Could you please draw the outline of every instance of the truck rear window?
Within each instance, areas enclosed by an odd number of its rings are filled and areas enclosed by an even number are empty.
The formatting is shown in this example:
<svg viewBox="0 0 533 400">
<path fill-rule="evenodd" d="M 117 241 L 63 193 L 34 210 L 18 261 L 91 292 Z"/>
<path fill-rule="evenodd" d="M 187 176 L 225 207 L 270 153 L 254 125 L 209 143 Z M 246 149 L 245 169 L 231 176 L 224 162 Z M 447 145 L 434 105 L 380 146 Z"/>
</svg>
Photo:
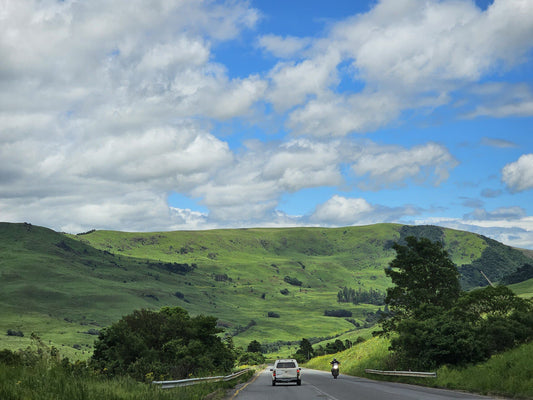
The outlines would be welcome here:
<svg viewBox="0 0 533 400">
<path fill-rule="evenodd" d="M 294 362 L 281 362 L 277 364 L 277 368 L 296 368 L 296 366 Z"/>
</svg>

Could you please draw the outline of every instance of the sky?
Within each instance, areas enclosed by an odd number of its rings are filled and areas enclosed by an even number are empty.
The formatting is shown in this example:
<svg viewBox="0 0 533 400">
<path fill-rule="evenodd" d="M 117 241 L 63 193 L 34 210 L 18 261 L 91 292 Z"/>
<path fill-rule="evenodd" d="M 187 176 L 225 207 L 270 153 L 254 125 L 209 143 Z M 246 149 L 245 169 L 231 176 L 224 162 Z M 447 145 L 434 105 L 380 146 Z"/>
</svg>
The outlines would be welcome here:
<svg viewBox="0 0 533 400">
<path fill-rule="evenodd" d="M 0 221 L 31 223 L 74 234 L 98 228 L 125 231 L 159 231 L 225 228 L 312 226 L 329 227 L 354 226 L 378 223 L 431 224 L 483 234 L 512 246 L 533 249 L 533 0 L 248 0 L 134 0 L 124 1 L 90 0 L 0 0 Z"/>
</svg>

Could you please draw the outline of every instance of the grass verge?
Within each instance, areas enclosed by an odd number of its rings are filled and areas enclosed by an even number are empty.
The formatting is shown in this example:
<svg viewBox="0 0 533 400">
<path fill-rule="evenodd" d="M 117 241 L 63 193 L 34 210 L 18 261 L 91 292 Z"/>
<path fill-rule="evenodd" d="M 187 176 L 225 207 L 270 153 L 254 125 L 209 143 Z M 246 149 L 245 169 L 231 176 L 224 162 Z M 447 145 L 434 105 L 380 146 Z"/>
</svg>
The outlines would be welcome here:
<svg viewBox="0 0 533 400">
<path fill-rule="evenodd" d="M 73 369 L 65 368 L 60 364 L 51 363 L 44 360 L 33 366 L 18 365 L 14 366 L 0 364 L 0 399 L 5 400 L 115 400 L 167 400 L 179 398 L 185 400 L 200 400 L 208 397 L 212 399 L 221 399 L 227 390 L 239 383 L 248 380 L 253 374 L 253 370 L 230 382 L 215 382 L 164 390 L 150 384 L 138 382 L 130 378 L 124 377 L 109 378 L 94 373 L 86 369 Z"/>
<path fill-rule="evenodd" d="M 349 375 L 364 377 L 376 380 L 384 380 L 465 391 L 488 395 L 494 395 L 525 399 L 533 399 L 533 364 L 531 360 L 533 353 L 533 342 L 527 343 L 506 352 L 494 356 L 486 362 L 462 368 L 446 366 L 437 369 L 437 379 L 399 377 L 371 375 L 365 373 L 364 369 L 391 370 L 392 358 L 388 349 L 390 344 L 387 339 L 376 337 L 342 352 L 314 358 L 307 363 L 304 367 L 328 371 L 330 367 L 329 363 L 334 357 L 341 361 L 341 373 Z"/>
</svg>

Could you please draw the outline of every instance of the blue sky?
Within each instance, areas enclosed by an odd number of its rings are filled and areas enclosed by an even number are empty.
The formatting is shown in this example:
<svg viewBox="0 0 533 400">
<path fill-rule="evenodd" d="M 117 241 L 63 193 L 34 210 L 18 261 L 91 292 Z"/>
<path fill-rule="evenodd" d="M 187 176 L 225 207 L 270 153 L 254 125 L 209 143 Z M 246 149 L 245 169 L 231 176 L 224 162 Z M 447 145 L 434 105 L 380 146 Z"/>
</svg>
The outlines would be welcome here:
<svg viewBox="0 0 533 400">
<path fill-rule="evenodd" d="M 74 233 L 96 228 L 135 231 L 286 226 L 346 226 L 379 223 L 434 224 L 483 234 L 508 244 L 533 249 L 533 2 L 529 0 L 479 0 L 283 1 L 279 0 L 183 1 L 24 1 L 6 1 L 0 8 L 0 221 L 28 222 Z"/>
</svg>

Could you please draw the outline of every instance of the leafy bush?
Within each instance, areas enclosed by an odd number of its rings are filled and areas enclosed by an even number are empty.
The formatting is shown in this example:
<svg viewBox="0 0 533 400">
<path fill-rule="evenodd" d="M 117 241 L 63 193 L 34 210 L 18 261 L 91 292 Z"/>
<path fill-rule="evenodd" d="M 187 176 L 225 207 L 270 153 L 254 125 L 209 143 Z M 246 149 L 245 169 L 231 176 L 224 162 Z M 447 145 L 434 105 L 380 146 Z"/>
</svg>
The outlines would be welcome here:
<svg viewBox="0 0 533 400">
<path fill-rule="evenodd" d="M 340 309 L 336 310 L 325 310 L 324 313 L 325 316 L 338 317 L 352 317 L 352 312 L 348 310 Z"/>
<path fill-rule="evenodd" d="M 337 301 L 340 302 L 352 303 L 356 305 L 361 303 L 379 305 L 383 305 L 385 298 L 385 294 L 377 290 L 372 289 L 368 290 L 364 290 L 360 288 L 356 291 L 352 288 L 345 287 L 337 293 Z"/>
<path fill-rule="evenodd" d="M 285 282 L 294 286 L 302 286 L 302 282 L 296 278 L 295 277 L 285 276 L 284 279 Z"/>
<path fill-rule="evenodd" d="M 158 312 L 146 310 L 135 311 L 102 331 L 94 346 L 94 353 L 90 361 L 92 366 L 111 375 L 127 374 L 142 381 L 147 373 L 153 373 L 157 376 L 163 376 L 177 379 L 186 377 L 192 374 L 202 372 L 208 373 L 218 371 L 229 372 L 233 366 L 236 356 L 217 335 L 221 330 L 216 327 L 216 318 L 202 315 L 190 317 L 185 309 L 165 307 Z"/>
</svg>

